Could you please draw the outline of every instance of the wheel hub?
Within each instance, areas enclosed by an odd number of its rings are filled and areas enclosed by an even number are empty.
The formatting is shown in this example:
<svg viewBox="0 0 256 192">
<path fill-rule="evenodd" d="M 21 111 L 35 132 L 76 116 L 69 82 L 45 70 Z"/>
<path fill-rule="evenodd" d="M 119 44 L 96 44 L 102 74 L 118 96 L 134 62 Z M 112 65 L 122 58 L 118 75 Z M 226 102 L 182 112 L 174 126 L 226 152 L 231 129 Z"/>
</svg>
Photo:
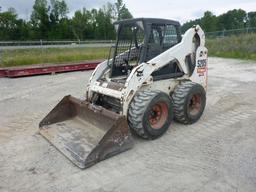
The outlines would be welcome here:
<svg viewBox="0 0 256 192">
<path fill-rule="evenodd" d="M 164 124 L 166 121 L 168 117 L 168 106 L 163 102 L 159 102 L 152 107 L 148 117 L 149 121 L 150 124 L 152 128 L 157 129 L 161 128 Z"/>
<path fill-rule="evenodd" d="M 189 105 L 189 113 L 192 115 L 196 115 L 200 112 L 201 106 L 201 96 L 198 92 L 197 94 L 195 94 L 191 97 Z"/>
</svg>

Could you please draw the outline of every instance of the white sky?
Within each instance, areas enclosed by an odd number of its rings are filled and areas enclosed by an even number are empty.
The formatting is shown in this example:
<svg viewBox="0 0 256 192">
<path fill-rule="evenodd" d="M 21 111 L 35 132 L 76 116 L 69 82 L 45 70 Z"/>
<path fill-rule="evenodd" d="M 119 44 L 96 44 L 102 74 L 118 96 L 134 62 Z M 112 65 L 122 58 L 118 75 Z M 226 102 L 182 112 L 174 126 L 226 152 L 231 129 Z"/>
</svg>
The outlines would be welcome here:
<svg viewBox="0 0 256 192">
<path fill-rule="evenodd" d="M 134 16 L 139 17 L 159 17 L 178 20 L 183 23 L 189 20 L 195 19 L 203 16 L 203 13 L 208 10 L 213 12 L 214 14 L 219 15 L 233 9 L 238 9 L 240 8 L 246 11 L 256 11 L 256 0 L 211 0 L 213 1 L 207 0 L 186 0 L 188 1 L 182 0 L 156 0 L 152 1 L 142 0 L 137 1 L 135 0 L 127 0 L 126 2 L 127 6 Z"/>
<path fill-rule="evenodd" d="M 247 11 L 256 11 L 256 0 L 216 0 L 212 1 L 208 0 L 174 0 L 176 1 L 170 0 L 124 0 L 125 4 L 131 12 L 134 17 L 152 17 L 172 19 L 180 21 L 182 23 L 203 16 L 203 13 L 208 10 L 213 12 L 214 14 L 218 15 L 232 9 L 237 9 L 241 8 Z M 14 7 L 17 11 L 21 18 L 29 20 L 34 0 L 0 0 L 0 5 L 3 11 L 10 7 Z M 70 13 L 69 15 L 72 16 L 75 10 L 81 9 L 84 7 L 88 9 L 100 7 L 108 2 L 114 3 L 116 0 L 66 0 L 69 7 Z"/>
</svg>

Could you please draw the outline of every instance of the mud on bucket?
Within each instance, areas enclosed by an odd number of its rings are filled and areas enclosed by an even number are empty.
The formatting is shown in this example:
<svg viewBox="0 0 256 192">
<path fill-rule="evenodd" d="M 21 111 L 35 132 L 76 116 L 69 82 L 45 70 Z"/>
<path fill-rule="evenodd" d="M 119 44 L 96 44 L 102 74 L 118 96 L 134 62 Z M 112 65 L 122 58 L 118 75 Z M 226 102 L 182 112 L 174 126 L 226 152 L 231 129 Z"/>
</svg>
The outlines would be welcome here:
<svg viewBox="0 0 256 192">
<path fill-rule="evenodd" d="M 39 126 L 41 135 L 42 135 L 69 159 L 75 164 L 81 168 L 86 168 L 93 165 L 98 162 L 112 156 L 132 148 L 133 144 L 133 140 L 125 117 L 100 107 L 95 108 L 93 105 L 85 101 L 82 101 L 71 96 L 65 96 L 49 114 L 40 122 Z"/>
</svg>

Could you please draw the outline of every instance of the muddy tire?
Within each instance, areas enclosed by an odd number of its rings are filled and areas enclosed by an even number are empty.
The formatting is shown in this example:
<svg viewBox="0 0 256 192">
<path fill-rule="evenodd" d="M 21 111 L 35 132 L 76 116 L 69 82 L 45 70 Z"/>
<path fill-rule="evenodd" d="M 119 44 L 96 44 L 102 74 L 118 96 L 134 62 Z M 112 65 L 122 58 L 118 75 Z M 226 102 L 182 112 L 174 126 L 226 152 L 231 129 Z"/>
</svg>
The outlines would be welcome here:
<svg viewBox="0 0 256 192">
<path fill-rule="evenodd" d="M 172 96 L 174 105 L 174 119 L 179 122 L 185 124 L 192 124 L 199 120 L 201 116 L 203 113 L 206 103 L 206 94 L 204 88 L 199 84 L 193 82 L 187 81 L 186 81 L 177 86 Z"/>
<path fill-rule="evenodd" d="M 165 133 L 169 127 L 173 119 L 173 103 L 170 97 L 166 94 L 162 92 L 158 91 L 141 91 L 136 94 L 131 103 L 128 112 L 128 123 L 133 133 L 135 133 L 139 136 L 145 139 L 155 139 L 159 137 Z"/>
</svg>

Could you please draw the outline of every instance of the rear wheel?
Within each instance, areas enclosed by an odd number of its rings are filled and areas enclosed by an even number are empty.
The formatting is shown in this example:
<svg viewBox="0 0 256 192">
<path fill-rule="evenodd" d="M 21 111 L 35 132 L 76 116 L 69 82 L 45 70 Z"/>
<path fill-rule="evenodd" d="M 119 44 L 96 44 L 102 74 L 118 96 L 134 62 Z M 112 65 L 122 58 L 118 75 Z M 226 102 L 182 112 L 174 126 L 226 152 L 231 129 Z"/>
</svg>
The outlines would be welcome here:
<svg viewBox="0 0 256 192">
<path fill-rule="evenodd" d="M 206 94 L 204 88 L 199 84 L 193 82 L 187 81 L 186 81 L 177 86 L 172 96 L 174 104 L 174 118 L 175 120 L 184 124 L 191 124 L 196 122 L 201 116 L 204 110 L 206 103 Z"/>
<path fill-rule="evenodd" d="M 166 94 L 162 92 L 158 91 L 141 91 L 136 94 L 130 105 L 128 113 L 128 122 L 131 129 L 138 135 L 146 139 L 155 139 L 159 137 L 164 134 L 170 125 L 173 118 L 173 104 L 171 98 Z"/>
</svg>

